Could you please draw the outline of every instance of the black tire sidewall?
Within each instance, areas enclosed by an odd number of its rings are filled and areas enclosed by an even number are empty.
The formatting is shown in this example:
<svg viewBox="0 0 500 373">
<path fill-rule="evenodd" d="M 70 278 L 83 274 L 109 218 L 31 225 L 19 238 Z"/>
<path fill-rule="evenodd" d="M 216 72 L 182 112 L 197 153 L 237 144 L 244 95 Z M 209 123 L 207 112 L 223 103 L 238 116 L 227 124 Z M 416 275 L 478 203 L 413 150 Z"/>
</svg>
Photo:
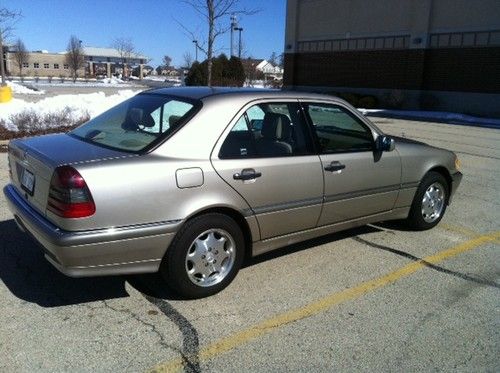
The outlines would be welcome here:
<svg viewBox="0 0 500 373">
<path fill-rule="evenodd" d="M 413 201 L 407 221 L 407 225 L 411 228 L 417 230 L 425 230 L 433 228 L 440 222 L 444 215 L 446 210 L 449 198 L 449 188 L 448 183 L 444 176 L 440 173 L 431 171 L 426 174 L 422 180 L 418 188 Z M 437 181 L 444 188 L 445 198 L 443 209 L 438 219 L 432 222 L 426 222 L 422 215 L 422 202 L 424 194 L 429 186 Z"/>
<path fill-rule="evenodd" d="M 218 213 L 211 213 L 198 216 L 186 222 L 176 235 L 165 256 L 160 268 L 160 272 L 170 288 L 183 297 L 190 299 L 200 298 L 212 295 L 220 291 L 229 285 L 238 272 L 244 258 L 245 242 L 241 228 L 233 219 L 226 215 Z M 193 283 L 189 278 L 185 268 L 185 262 L 188 249 L 199 234 L 208 230 L 216 228 L 221 229 L 229 233 L 232 237 L 235 243 L 235 258 L 232 269 L 222 281 L 212 286 L 206 287 L 202 287 Z"/>
</svg>

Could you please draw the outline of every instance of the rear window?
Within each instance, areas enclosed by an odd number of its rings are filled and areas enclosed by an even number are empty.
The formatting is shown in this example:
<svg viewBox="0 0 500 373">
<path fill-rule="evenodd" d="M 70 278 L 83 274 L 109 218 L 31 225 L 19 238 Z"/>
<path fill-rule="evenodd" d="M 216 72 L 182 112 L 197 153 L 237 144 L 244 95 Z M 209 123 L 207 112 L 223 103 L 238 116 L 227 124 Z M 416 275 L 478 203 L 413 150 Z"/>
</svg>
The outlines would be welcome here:
<svg viewBox="0 0 500 373">
<path fill-rule="evenodd" d="M 134 152 L 140 151 L 172 133 L 176 128 L 188 120 L 197 110 L 200 104 L 168 96 L 148 94 L 141 94 L 123 102 L 100 115 L 74 130 L 70 134 L 91 143 L 115 149 Z"/>
</svg>

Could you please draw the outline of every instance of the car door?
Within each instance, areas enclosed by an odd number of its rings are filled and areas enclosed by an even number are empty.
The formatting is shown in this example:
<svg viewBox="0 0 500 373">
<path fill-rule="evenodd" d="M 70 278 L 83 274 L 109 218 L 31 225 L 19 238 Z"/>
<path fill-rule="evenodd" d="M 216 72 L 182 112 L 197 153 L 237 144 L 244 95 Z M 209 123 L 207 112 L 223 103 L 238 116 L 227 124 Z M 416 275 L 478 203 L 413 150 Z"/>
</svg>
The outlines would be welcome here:
<svg viewBox="0 0 500 373">
<path fill-rule="evenodd" d="M 261 239 L 266 239 L 315 227 L 320 215 L 323 195 L 323 173 L 319 157 L 315 154 L 307 126 L 303 119 L 298 101 L 268 101 L 250 104 L 242 110 L 221 138 L 212 155 L 212 164 L 219 175 L 246 200 L 250 208 L 247 214 L 255 214 L 260 227 Z"/>
<path fill-rule="evenodd" d="M 318 225 L 321 226 L 355 219 L 388 211 L 393 208 L 399 192 L 401 179 L 401 162 L 397 151 L 383 152 L 375 150 L 375 144 L 374 140 L 376 133 L 356 114 L 342 105 L 323 102 L 303 102 L 302 106 L 306 117 L 313 129 L 315 135 L 324 174 L 324 203 L 321 216 Z"/>
</svg>

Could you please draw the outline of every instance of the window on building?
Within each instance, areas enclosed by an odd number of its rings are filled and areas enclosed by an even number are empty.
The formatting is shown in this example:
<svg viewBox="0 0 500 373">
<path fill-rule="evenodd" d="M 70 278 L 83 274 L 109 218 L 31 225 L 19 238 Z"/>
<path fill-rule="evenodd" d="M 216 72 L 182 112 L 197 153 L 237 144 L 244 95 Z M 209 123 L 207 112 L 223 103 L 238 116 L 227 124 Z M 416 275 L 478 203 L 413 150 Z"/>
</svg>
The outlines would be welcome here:
<svg viewBox="0 0 500 373">
<path fill-rule="evenodd" d="M 54 64 L 54 69 L 59 69 L 59 64 Z"/>
<path fill-rule="evenodd" d="M 49 64 L 48 63 L 44 63 L 44 68 L 47 69 L 49 68 Z"/>
<path fill-rule="evenodd" d="M 24 62 L 22 65 L 23 68 L 28 68 L 29 67 L 29 63 Z"/>
<path fill-rule="evenodd" d="M 64 64 L 63 67 L 65 69 L 69 69 L 69 65 L 68 64 Z"/>
<path fill-rule="evenodd" d="M 39 63 L 37 62 L 36 61 L 33 65 L 34 68 L 37 69 L 39 68 Z"/>
</svg>

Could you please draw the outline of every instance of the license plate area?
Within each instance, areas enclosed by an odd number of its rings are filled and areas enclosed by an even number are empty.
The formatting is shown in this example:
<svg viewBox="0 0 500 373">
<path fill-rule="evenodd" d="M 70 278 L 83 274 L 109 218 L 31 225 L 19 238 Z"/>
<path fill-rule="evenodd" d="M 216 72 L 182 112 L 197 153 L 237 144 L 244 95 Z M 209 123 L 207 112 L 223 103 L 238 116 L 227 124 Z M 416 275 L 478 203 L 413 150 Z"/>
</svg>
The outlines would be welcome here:
<svg viewBox="0 0 500 373">
<path fill-rule="evenodd" d="M 35 175 L 31 172 L 29 171 L 25 168 L 22 169 L 21 180 L 21 185 L 22 189 L 29 193 L 32 197 L 33 196 L 35 184 Z"/>
</svg>

